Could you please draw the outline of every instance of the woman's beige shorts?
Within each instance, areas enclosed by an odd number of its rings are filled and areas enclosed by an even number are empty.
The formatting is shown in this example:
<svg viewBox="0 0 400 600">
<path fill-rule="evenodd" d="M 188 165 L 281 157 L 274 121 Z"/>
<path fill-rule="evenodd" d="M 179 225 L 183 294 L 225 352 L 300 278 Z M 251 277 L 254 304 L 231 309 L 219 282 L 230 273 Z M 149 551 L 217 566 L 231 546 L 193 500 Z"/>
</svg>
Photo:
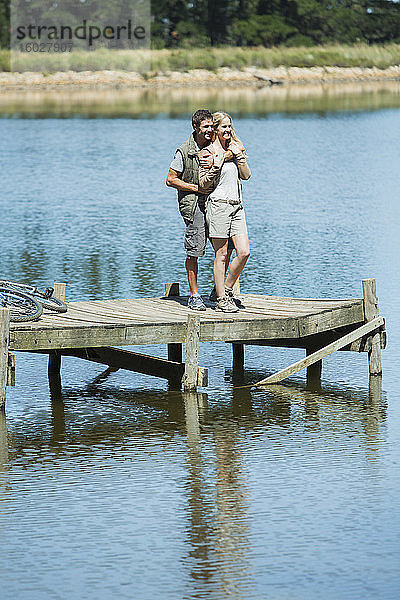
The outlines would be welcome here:
<svg viewBox="0 0 400 600">
<path fill-rule="evenodd" d="M 243 235 L 247 234 L 247 228 L 243 206 L 242 204 L 238 205 L 231 205 L 231 204 L 209 199 L 207 202 L 206 215 L 206 220 L 208 228 L 208 232 L 209 238 L 229 238 L 238 235 Z"/>
</svg>

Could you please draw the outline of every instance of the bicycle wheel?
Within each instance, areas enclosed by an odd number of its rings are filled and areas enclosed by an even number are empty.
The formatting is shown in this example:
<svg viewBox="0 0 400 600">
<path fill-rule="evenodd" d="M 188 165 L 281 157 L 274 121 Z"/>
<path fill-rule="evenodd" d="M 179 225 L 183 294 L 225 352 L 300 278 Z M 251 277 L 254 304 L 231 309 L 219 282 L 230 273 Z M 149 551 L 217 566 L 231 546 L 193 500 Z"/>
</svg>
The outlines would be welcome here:
<svg viewBox="0 0 400 600">
<path fill-rule="evenodd" d="M 51 294 L 53 290 L 50 287 L 50 295 L 40 291 L 34 286 L 17 282 L 5 280 L 0 280 L 0 287 L 3 286 L 28 295 L 33 298 L 45 308 L 56 312 L 63 313 L 67 311 L 67 307 L 64 302 L 52 296 Z"/>
<path fill-rule="evenodd" d="M 47 298 L 40 294 L 36 293 L 32 296 L 39 301 L 43 306 L 45 308 L 56 312 L 63 313 L 67 311 L 67 305 L 62 301 L 56 298 L 51 296 Z"/>
<path fill-rule="evenodd" d="M 41 315 L 43 311 L 41 304 L 31 297 L 21 292 L 10 290 L 0 286 L 0 306 L 10 309 L 10 321 L 17 322 L 23 322 L 37 320 Z"/>
</svg>

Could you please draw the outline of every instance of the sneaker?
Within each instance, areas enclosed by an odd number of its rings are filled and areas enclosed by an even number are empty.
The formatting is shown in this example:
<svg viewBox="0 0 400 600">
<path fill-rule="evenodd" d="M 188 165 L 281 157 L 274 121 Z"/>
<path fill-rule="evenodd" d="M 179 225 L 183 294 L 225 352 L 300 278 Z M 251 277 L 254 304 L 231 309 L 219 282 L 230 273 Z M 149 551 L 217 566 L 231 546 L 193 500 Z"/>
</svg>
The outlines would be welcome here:
<svg viewBox="0 0 400 600">
<path fill-rule="evenodd" d="M 197 311 L 205 311 L 206 307 L 200 295 L 189 296 L 187 307 L 191 309 Z"/>
<path fill-rule="evenodd" d="M 215 309 L 221 311 L 229 313 L 235 313 L 239 311 L 238 307 L 226 296 L 222 296 L 224 297 L 217 298 L 217 301 Z"/>
<path fill-rule="evenodd" d="M 225 293 L 228 299 L 235 304 L 237 308 L 242 309 L 246 308 L 245 307 L 242 303 L 240 299 L 234 295 L 233 289 L 226 287 L 225 288 Z"/>
<path fill-rule="evenodd" d="M 209 296 L 209 301 L 212 302 L 217 302 L 217 295 L 215 285 L 214 286 Z"/>
</svg>

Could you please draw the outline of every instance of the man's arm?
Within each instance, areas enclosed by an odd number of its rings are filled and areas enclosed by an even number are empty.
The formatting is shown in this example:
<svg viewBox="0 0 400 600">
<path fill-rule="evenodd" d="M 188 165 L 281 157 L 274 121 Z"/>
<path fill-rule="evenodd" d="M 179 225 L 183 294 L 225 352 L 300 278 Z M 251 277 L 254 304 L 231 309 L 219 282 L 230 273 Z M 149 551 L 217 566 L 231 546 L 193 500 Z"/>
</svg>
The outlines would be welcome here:
<svg viewBox="0 0 400 600">
<path fill-rule="evenodd" d="M 170 167 L 166 180 L 166 184 L 168 187 L 172 187 L 180 191 L 194 192 L 198 193 L 199 189 L 197 184 L 189 183 L 184 181 L 180 179 L 182 173 L 178 172 L 171 168 Z"/>
</svg>

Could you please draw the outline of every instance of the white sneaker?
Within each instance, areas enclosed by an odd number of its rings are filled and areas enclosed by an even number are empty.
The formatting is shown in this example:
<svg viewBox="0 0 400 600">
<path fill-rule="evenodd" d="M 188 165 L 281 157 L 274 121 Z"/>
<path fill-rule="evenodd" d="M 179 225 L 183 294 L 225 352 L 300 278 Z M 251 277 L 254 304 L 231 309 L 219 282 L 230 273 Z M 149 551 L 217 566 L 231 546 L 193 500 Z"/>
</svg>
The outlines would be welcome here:
<svg viewBox="0 0 400 600">
<path fill-rule="evenodd" d="M 205 311 L 206 307 L 200 295 L 189 296 L 187 307 L 191 309 L 197 311 Z"/>
<path fill-rule="evenodd" d="M 225 287 L 225 293 L 229 300 L 233 302 L 238 308 L 243 309 L 246 307 L 244 306 L 239 298 L 235 296 L 232 288 Z"/>
<path fill-rule="evenodd" d="M 235 313 L 239 311 L 239 310 L 235 303 L 230 300 L 227 296 L 225 296 L 217 298 L 217 301 L 215 309 L 221 311 L 228 313 Z"/>
</svg>

